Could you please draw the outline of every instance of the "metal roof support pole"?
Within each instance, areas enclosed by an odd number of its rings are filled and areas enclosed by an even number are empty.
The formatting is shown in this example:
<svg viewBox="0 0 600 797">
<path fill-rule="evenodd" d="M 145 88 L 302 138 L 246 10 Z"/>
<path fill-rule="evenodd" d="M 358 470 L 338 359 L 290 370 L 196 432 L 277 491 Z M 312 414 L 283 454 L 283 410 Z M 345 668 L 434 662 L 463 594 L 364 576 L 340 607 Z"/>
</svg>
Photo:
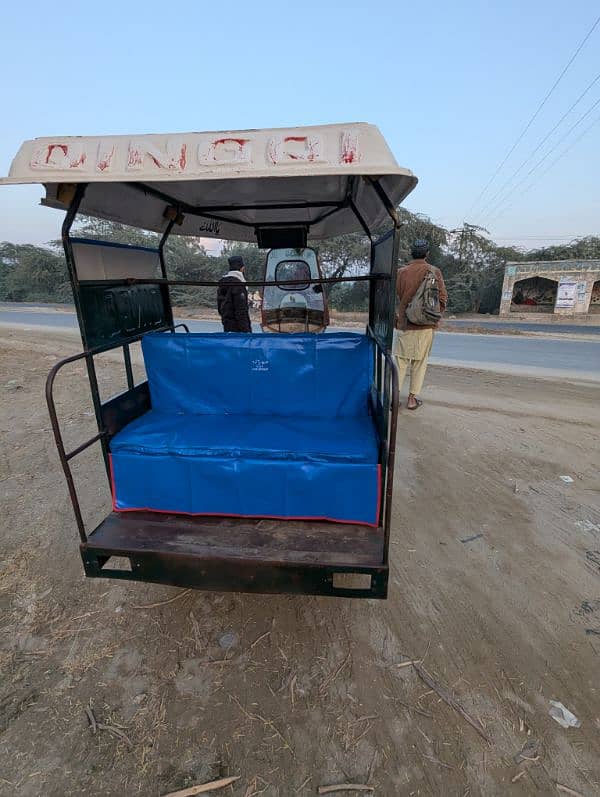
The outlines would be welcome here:
<svg viewBox="0 0 600 797">
<path fill-rule="evenodd" d="M 371 232 L 363 217 L 357 207 L 353 199 L 350 198 L 349 205 L 355 216 L 359 222 L 369 240 L 372 242 L 373 240 Z"/>
<path fill-rule="evenodd" d="M 360 212 L 355 202 L 355 196 L 357 192 L 357 187 L 358 181 L 355 175 L 349 179 L 348 189 L 346 199 L 347 204 L 350 208 L 367 236 L 372 243 L 373 240 L 371 232 L 364 218 Z"/>
<path fill-rule="evenodd" d="M 166 264 L 164 256 L 164 247 L 175 223 L 179 214 L 178 210 L 174 209 L 176 212 L 175 216 L 170 219 L 160 240 L 158 248 L 160 266 L 163 279 L 167 280 Z M 174 323 L 169 285 L 165 284 L 159 287 L 163 295 L 163 303 L 167 311 L 167 322 L 173 331 Z"/>
<path fill-rule="evenodd" d="M 87 349 L 87 344 L 81 310 L 81 305 L 79 289 L 79 283 L 76 270 L 75 261 L 70 234 L 71 229 L 87 188 L 87 184 L 79 182 L 76 186 L 72 200 L 64 218 L 61 230 L 61 236 L 65 257 L 73 294 L 74 302 L 84 349 Z"/>
<path fill-rule="evenodd" d="M 395 207 L 393 203 L 377 178 L 365 178 L 370 182 L 383 204 L 388 214 L 392 220 L 396 229 L 400 226 L 400 221 Z"/>
<path fill-rule="evenodd" d="M 70 233 L 88 185 L 80 182 L 76 187 L 72 200 L 64 219 L 61 231 L 61 235 L 67 267 L 72 288 L 75 307 L 85 353 L 89 351 L 85 325 L 82 313 L 80 287 Z M 93 355 L 89 354 L 85 358 L 91 394 L 98 430 L 103 435 L 100 439 L 106 474 L 110 486 L 111 482 L 108 446 L 104 432 L 104 428 L 99 390 Z"/>
</svg>

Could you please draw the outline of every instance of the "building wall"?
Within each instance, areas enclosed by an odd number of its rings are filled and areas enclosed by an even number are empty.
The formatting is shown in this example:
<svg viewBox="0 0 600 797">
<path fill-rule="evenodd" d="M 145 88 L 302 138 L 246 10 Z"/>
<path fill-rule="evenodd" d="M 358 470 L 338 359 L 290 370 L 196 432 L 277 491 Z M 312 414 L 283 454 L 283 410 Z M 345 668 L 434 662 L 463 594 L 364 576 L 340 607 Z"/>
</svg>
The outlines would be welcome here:
<svg viewBox="0 0 600 797">
<path fill-rule="evenodd" d="M 574 302 L 571 307 L 554 307 L 554 314 L 561 315 L 584 314 L 589 312 L 590 302 L 594 283 L 600 279 L 600 260 L 568 260 L 566 261 L 545 261 L 510 263 L 506 264 L 500 307 L 500 315 L 508 315 L 511 311 L 511 305 L 515 283 L 528 278 L 537 276 L 555 281 L 559 285 L 563 279 L 576 282 Z"/>
</svg>

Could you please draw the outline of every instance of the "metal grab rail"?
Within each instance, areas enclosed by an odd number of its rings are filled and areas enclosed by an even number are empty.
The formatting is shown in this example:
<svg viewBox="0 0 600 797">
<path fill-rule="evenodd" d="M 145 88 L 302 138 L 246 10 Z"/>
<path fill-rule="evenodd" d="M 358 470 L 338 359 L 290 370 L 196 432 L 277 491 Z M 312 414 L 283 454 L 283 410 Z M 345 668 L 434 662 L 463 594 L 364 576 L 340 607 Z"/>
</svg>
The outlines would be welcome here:
<svg viewBox="0 0 600 797">
<path fill-rule="evenodd" d="M 133 390 L 134 384 L 129 346 L 143 338 L 143 334 L 133 337 L 123 342 L 101 346 L 64 358 L 54 365 L 48 375 L 45 387 L 45 395 L 53 433 L 62 468 L 64 473 L 81 541 L 85 543 L 87 539 L 84 522 L 69 461 L 95 443 L 105 441 L 107 436 L 107 430 L 103 428 L 95 435 L 69 452 L 66 451 L 57 414 L 53 393 L 54 385 L 58 373 L 65 365 L 85 359 L 88 366 L 93 365 L 93 359 L 95 355 L 121 348 L 123 349 L 128 389 Z M 184 323 L 180 323 L 167 328 L 174 334 L 176 328 L 182 327 L 189 333 L 189 327 Z"/>
<path fill-rule="evenodd" d="M 383 457 L 385 461 L 385 498 L 382 509 L 382 517 L 384 533 L 384 558 L 387 565 L 390 530 L 397 427 L 397 417 L 399 402 L 399 391 L 396 365 L 392 356 L 374 335 L 371 328 L 367 326 L 367 334 L 373 339 L 378 355 L 375 368 L 374 381 L 379 406 L 375 410 L 381 415 L 387 435 L 387 439 L 381 439 Z M 69 461 L 95 443 L 106 441 L 108 432 L 106 428 L 101 428 L 98 433 L 69 452 L 66 451 L 57 414 L 53 393 L 55 381 L 59 372 L 65 365 L 85 359 L 88 364 L 92 364 L 95 355 L 123 347 L 127 372 L 128 386 L 132 390 L 132 378 L 130 370 L 131 364 L 129 352 L 129 345 L 140 340 L 144 335 L 139 335 L 125 341 L 88 350 L 65 358 L 54 365 L 50 371 L 46 380 L 45 393 L 52 429 L 61 464 L 66 480 L 80 538 L 83 543 L 87 543 L 87 536 L 73 476 Z M 173 333 L 177 327 L 182 327 L 189 331 L 186 324 L 181 323 L 168 328 Z M 383 369 L 379 358 L 383 357 Z"/>
<path fill-rule="evenodd" d="M 375 364 L 374 386 L 377 392 L 377 398 L 380 406 L 374 409 L 382 414 L 383 428 L 386 433 L 387 439 L 381 441 L 384 447 L 382 459 L 385 459 L 385 499 L 383 504 L 384 556 L 386 565 L 388 560 L 395 459 L 395 452 L 397 432 L 397 420 L 399 405 L 399 385 L 397 367 L 392 354 L 382 344 L 374 334 L 369 325 L 366 332 L 374 341 L 378 355 Z M 383 368 L 380 358 L 383 357 Z"/>
<path fill-rule="evenodd" d="M 67 364 L 84 359 L 88 362 L 93 359 L 92 351 L 84 352 L 62 359 L 53 366 L 48 375 L 45 388 L 46 399 L 53 433 L 61 464 L 67 483 L 70 498 L 74 512 L 80 538 L 84 544 L 87 540 L 87 536 L 75 485 L 69 462 L 74 457 L 94 443 L 106 437 L 106 430 L 102 430 L 93 437 L 70 452 L 66 452 L 57 415 L 53 394 L 54 382 L 59 371 Z"/>
<path fill-rule="evenodd" d="M 399 406 L 399 383 L 396 363 L 389 351 L 382 349 L 382 353 L 387 366 L 384 380 L 390 379 L 391 390 L 389 412 L 391 416 L 388 438 L 388 444 L 386 476 L 386 491 L 384 513 L 384 549 L 385 563 L 387 564 L 389 552 L 389 544 L 393 490 L 396 439 L 397 435 L 397 418 Z"/>
</svg>

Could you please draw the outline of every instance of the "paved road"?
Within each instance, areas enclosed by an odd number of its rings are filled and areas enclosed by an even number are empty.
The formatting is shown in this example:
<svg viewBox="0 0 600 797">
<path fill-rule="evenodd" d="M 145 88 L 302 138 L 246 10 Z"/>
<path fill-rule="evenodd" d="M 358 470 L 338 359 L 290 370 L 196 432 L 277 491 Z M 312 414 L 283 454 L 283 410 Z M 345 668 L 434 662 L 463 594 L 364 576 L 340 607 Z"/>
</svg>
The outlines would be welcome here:
<svg viewBox="0 0 600 797">
<path fill-rule="evenodd" d="M 464 327 L 470 328 L 479 327 L 495 331 L 541 332 L 545 333 L 560 334 L 600 335 L 600 313 L 597 324 L 540 323 L 533 321 L 525 321 L 509 319 L 501 320 L 496 316 L 483 315 L 469 318 L 446 318 L 443 323 L 445 327 L 459 328 Z M 44 315 L 54 313 L 58 310 L 72 313 L 72 305 L 64 304 L 51 304 L 46 307 L 37 303 L 22 303 L 0 302 L 0 313 L 5 310 L 10 312 L 27 313 L 22 318 L 31 318 L 32 314 L 40 313 Z M 64 326 L 64 322 L 56 321 L 47 323 L 52 326 Z"/>
<path fill-rule="evenodd" d="M 552 323 L 542 323 L 512 320 L 501 321 L 497 319 L 490 319 L 486 317 L 481 318 L 459 319 L 444 319 L 444 326 L 456 328 L 465 327 L 483 327 L 487 329 L 501 331 L 515 330 L 522 332 L 540 332 L 558 334 L 573 334 L 600 335 L 600 325 Z"/>
<path fill-rule="evenodd" d="M 575 340 L 569 339 L 487 335 L 442 332 L 436 335 L 431 360 L 432 364 L 452 365 L 534 376 L 576 377 L 600 382 L 600 341 Z"/>
<path fill-rule="evenodd" d="M 600 382 L 600 341 L 595 341 L 537 337 L 484 335 L 452 332 L 448 333 L 441 332 L 436 335 L 431 362 L 435 364 L 477 368 L 494 371 L 536 376 L 551 376 L 587 379 Z M 37 310 L 10 310 L 0 305 L 0 324 L 9 325 L 14 328 L 43 326 L 61 329 L 78 329 L 75 313 Z M 185 319 L 191 331 L 200 332 L 217 331 L 221 326 L 215 321 L 193 321 Z"/>
</svg>

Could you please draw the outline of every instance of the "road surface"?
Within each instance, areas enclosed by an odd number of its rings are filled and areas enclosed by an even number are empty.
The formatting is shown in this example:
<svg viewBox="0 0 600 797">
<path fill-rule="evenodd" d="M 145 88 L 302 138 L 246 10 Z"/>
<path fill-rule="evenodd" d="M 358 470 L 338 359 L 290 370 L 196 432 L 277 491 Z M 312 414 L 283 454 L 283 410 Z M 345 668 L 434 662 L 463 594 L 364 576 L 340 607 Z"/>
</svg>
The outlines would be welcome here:
<svg viewBox="0 0 600 797">
<path fill-rule="evenodd" d="M 600 341 L 561 339 L 557 337 L 532 337 L 439 332 L 436 336 L 431 360 L 433 364 L 482 369 L 508 373 L 545 377 L 569 377 L 600 382 Z M 0 324 L 17 327 L 51 327 L 59 329 L 78 329 L 75 313 L 50 310 L 24 309 L 7 309 L 7 305 L 1 305 L 0 310 Z M 192 332 L 216 332 L 221 326 L 215 321 L 198 321 L 184 319 Z"/>
<path fill-rule="evenodd" d="M 595 325 L 581 324 L 549 323 L 530 321 L 507 320 L 490 319 L 486 317 L 478 318 L 474 317 L 466 319 L 444 319 L 444 327 L 460 328 L 465 327 L 471 328 L 476 327 L 481 327 L 489 330 L 506 332 L 508 330 L 513 331 L 535 333 L 600 335 L 600 323 Z M 600 322 L 600 315 L 597 320 Z"/>
</svg>

